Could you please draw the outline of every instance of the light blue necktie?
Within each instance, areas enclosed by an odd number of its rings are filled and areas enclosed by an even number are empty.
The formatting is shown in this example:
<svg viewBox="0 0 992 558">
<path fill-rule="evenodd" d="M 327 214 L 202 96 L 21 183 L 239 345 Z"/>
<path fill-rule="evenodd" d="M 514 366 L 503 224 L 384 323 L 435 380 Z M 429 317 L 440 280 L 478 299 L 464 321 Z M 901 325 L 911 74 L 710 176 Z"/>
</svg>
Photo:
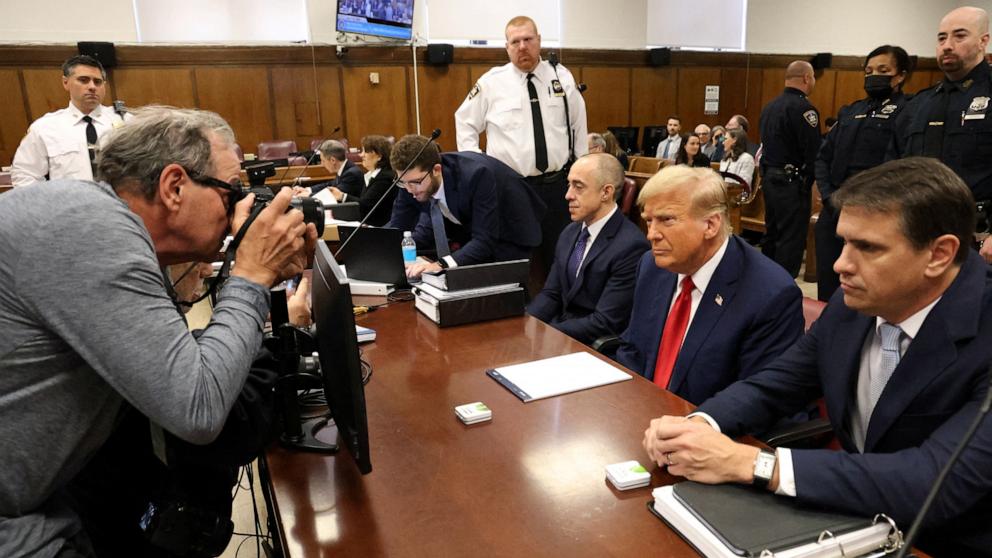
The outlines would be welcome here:
<svg viewBox="0 0 992 558">
<path fill-rule="evenodd" d="M 879 326 L 879 331 L 881 338 L 881 355 L 879 367 L 871 373 L 869 385 L 870 408 L 866 416 L 870 417 L 872 412 L 886 385 L 900 360 L 900 341 L 903 331 L 897 326 L 888 323 L 884 323 Z"/>
</svg>

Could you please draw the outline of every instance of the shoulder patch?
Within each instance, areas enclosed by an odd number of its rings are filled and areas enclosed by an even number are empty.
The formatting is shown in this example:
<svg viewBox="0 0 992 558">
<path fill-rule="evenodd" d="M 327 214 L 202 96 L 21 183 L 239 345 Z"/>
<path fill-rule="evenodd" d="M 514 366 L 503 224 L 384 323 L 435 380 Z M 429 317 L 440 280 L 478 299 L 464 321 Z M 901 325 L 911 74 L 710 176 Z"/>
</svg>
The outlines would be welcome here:
<svg viewBox="0 0 992 558">
<path fill-rule="evenodd" d="M 481 88 L 478 82 L 477 82 L 470 91 L 467 97 L 468 100 L 470 100 L 477 96 L 481 91 Z"/>
<path fill-rule="evenodd" d="M 812 127 L 817 127 L 819 123 L 818 118 L 818 113 L 814 110 L 809 110 L 805 112 L 804 111 L 803 115 L 808 124 Z"/>
</svg>

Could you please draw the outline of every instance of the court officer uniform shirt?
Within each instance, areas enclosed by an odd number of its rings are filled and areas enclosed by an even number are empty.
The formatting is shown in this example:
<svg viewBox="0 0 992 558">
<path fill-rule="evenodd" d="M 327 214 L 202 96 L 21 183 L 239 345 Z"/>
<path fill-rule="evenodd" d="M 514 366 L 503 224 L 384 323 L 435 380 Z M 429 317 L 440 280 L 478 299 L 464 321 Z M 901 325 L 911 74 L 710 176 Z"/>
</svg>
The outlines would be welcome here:
<svg viewBox="0 0 992 558">
<path fill-rule="evenodd" d="M 48 113 L 32 123 L 15 153 L 11 169 L 12 182 L 14 186 L 23 186 L 45 179 L 46 174 L 53 180 L 67 178 L 82 180 L 94 180 L 86 138 L 87 122 L 83 120 L 84 115 L 71 101 L 68 107 Z M 122 123 L 121 117 L 108 106 L 98 106 L 89 114 L 96 130 L 98 140 L 106 133 Z"/>
<path fill-rule="evenodd" d="M 481 151 L 478 138 L 482 132 L 486 132 L 487 142 L 486 153 L 500 160 L 525 177 L 562 170 L 568 161 L 569 151 L 568 131 L 572 132 L 575 155 L 579 157 L 588 152 L 586 113 L 585 103 L 569 70 L 559 63 L 557 73 L 548 61 L 542 59 L 532 73 L 540 105 L 548 156 L 548 167 L 544 172 L 536 169 L 533 119 L 527 85 L 527 75 L 510 63 L 490 69 L 479 79 L 455 114 L 458 151 Z M 570 126 L 566 125 L 564 100 L 567 95 Z"/>
</svg>

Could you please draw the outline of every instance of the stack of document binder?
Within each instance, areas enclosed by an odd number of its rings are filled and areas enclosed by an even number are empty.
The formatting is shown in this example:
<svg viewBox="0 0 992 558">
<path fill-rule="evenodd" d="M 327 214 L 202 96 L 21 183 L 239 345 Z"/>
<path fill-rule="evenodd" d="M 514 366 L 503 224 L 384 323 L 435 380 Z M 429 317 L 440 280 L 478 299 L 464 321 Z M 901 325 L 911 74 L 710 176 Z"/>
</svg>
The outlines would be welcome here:
<svg viewBox="0 0 992 558">
<path fill-rule="evenodd" d="M 902 543 L 902 535 L 891 520 L 882 514 L 873 519 L 801 508 L 792 499 L 746 486 L 730 484 L 706 485 L 688 481 L 669 486 L 659 487 L 653 491 L 654 501 L 648 504 L 649 510 L 669 525 L 705 558 L 767 557 L 782 558 L 812 558 L 880 556 L 898 549 Z"/>
<path fill-rule="evenodd" d="M 416 308 L 439 326 L 444 327 L 514 316 L 523 315 L 526 304 L 525 286 L 529 272 L 529 260 L 515 260 L 506 262 L 460 266 L 443 270 L 437 273 L 425 273 L 422 277 L 422 283 L 413 288 Z"/>
</svg>

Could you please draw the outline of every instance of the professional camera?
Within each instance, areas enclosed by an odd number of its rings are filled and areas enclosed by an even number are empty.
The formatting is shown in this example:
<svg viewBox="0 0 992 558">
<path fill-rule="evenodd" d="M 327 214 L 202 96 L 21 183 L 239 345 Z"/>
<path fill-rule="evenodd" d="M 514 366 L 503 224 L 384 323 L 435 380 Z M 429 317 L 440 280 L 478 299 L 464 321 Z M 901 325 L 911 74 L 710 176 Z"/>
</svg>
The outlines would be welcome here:
<svg viewBox="0 0 992 558">
<path fill-rule="evenodd" d="M 265 179 L 275 175 L 275 164 L 271 162 L 263 162 L 245 168 L 249 181 L 250 186 L 244 189 L 242 197 L 250 193 L 255 195 L 253 210 L 259 206 L 265 207 L 271 202 L 275 195 L 269 187 L 265 185 Z M 319 237 L 323 234 L 324 226 L 324 207 L 320 201 L 310 198 L 293 198 L 289 207 L 303 211 L 305 223 L 314 223 Z"/>
</svg>

